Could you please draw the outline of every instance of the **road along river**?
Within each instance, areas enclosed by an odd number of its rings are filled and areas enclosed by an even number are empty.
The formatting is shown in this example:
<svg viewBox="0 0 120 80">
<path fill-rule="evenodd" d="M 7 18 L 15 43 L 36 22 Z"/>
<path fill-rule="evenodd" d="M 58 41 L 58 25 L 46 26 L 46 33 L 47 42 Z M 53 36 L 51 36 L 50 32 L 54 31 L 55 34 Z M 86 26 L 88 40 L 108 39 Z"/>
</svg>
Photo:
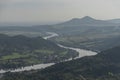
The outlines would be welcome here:
<svg viewBox="0 0 120 80">
<path fill-rule="evenodd" d="M 5 70 L 1 69 L 0 72 L 2 74 L 8 72 L 17 72 L 28 71 L 32 70 L 43 69 L 50 66 L 54 65 L 56 63 L 47 63 L 45 64 L 39 64 L 31 66 L 21 67 L 23 68 L 18 68 L 13 70 L 9 69 L 10 70 Z M 98 53 L 88 50 L 81 49 L 79 48 L 67 47 L 60 44 L 57 44 L 58 46 L 64 48 L 74 50 L 80 54 L 75 58 L 74 59 L 80 58 L 86 56 L 92 56 L 97 54 Z M 46 33 L 50 36 L 43 37 L 44 39 L 48 39 L 59 36 L 57 33 L 52 32 L 48 32 Z M 71 58 L 67 60 L 64 61 L 69 61 L 73 59 Z"/>
</svg>

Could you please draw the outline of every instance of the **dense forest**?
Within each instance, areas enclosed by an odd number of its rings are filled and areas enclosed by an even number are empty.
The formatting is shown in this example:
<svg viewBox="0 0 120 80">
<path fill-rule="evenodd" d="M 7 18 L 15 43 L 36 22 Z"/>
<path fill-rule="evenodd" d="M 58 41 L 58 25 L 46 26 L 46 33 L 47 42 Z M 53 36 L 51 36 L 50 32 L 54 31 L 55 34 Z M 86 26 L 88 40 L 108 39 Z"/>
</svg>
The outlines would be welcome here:
<svg viewBox="0 0 120 80">
<path fill-rule="evenodd" d="M 108 50 L 103 51 L 97 55 L 95 56 L 88 57 L 84 57 L 80 59 L 74 60 L 68 62 L 60 63 L 57 64 L 47 68 L 43 70 L 36 71 L 32 71 L 19 73 L 9 73 L 9 72 L 3 75 L 0 76 L 2 76 L 1 80 L 120 80 L 120 47 L 114 47 L 116 48 L 112 48 Z"/>
<path fill-rule="evenodd" d="M 44 40 L 43 38 L 39 37 L 32 37 L 32 38 L 20 35 L 14 36 L 10 36 L 2 34 L 0 34 L 0 69 L 14 68 L 36 64 L 42 63 L 57 62 L 73 57 L 77 56 L 79 54 L 76 52 L 71 50 L 65 49 L 60 47 L 54 43 L 48 40 Z"/>
</svg>

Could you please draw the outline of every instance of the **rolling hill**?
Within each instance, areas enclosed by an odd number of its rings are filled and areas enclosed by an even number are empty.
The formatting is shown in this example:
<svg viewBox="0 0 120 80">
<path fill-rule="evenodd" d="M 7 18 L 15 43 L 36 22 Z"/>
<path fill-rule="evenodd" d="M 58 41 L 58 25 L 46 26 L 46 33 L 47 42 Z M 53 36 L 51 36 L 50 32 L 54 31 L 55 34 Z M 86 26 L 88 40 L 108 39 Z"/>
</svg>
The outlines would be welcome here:
<svg viewBox="0 0 120 80">
<path fill-rule="evenodd" d="M 62 60 L 67 59 L 71 57 L 74 57 L 78 55 L 79 54 L 74 51 L 62 48 L 58 46 L 54 43 L 48 40 L 46 40 L 40 37 L 32 37 L 32 38 L 20 35 L 14 36 L 10 36 L 2 34 L 0 34 L 0 69 L 16 68 L 19 67 L 31 65 L 35 64 L 44 63 L 54 62 L 58 62 Z"/>
</svg>

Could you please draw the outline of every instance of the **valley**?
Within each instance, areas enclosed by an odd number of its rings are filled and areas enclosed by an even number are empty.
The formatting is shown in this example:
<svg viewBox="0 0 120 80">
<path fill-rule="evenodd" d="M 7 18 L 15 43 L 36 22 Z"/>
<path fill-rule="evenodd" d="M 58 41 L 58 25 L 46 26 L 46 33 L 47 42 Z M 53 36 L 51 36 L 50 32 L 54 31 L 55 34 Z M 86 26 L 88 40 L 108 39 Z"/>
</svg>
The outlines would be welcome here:
<svg viewBox="0 0 120 80">
<path fill-rule="evenodd" d="M 35 64 L 31 66 L 22 67 L 24 66 L 20 67 L 22 68 L 17 68 L 11 69 L 9 68 L 5 70 L 3 69 L 0 70 L 0 74 L 1 72 L 2 74 L 8 72 L 20 72 L 34 70 L 43 69 L 50 66 L 55 65 L 55 63 L 52 63 L 48 62 L 50 63 L 46 63 L 42 64 L 44 63 L 40 64 L 35 65 L 37 64 Z M 64 62 L 74 60 L 72 59 L 76 59 L 86 56 L 92 56 L 98 54 L 96 52 L 90 51 L 85 50 L 77 48 L 68 47 L 58 44 L 57 45 L 62 48 L 69 50 L 67 49 L 75 51 L 78 53 L 80 53 L 75 57 L 71 56 L 71 57 L 67 59 L 67 58 L 63 60 L 58 61 L 60 62 Z M 50 35 L 43 38 L 46 39 L 52 38 L 60 35 L 57 34 L 52 32 L 47 33 Z M 44 53 L 45 52 L 46 54 L 47 50 L 43 50 L 45 51 L 41 53 Z M 13 58 L 14 59 L 13 55 L 9 55 Z M 10 59 L 10 57 L 7 58 Z M 62 52 L 61 54 L 63 54 Z"/>
<path fill-rule="evenodd" d="M 14 69 L 26 66 L 38 64 L 43 63 L 55 63 L 66 60 L 66 59 L 73 58 L 79 55 L 78 54 L 78 53 L 73 50 L 65 49 L 61 47 L 60 47 L 54 43 L 50 41 L 44 39 L 40 37 L 32 38 L 20 35 L 11 37 L 6 35 L 1 34 L 0 37 L 0 48 L 1 46 L 0 55 L 0 68 L 3 69 Z"/>
<path fill-rule="evenodd" d="M 25 72 L 27 71 L 20 73 L 9 73 L 9 72 L 4 75 L 1 79 L 2 80 L 9 80 L 7 79 L 16 80 L 20 75 L 20 80 L 49 80 L 47 79 L 53 80 L 57 80 L 55 79 L 60 80 L 119 80 L 120 78 L 120 69 L 119 71 L 120 65 L 119 67 L 120 63 L 120 58 L 119 60 L 120 54 L 119 55 L 120 50 L 120 46 L 116 47 L 103 51 L 97 55 L 93 56 L 89 56 L 85 57 L 70 61 L 64 62 L 59 63 L 50 67 L 48 67 L 42 70 L 36 70 Z"/>
<path fill-rule="evenodd" d="M 1 73 L 1 80 L 17 80 L 20 75 L 19 80 L 73 80 L 118 80 L 120 79 L 119 74 L 120 76 L 119 65 L 119 52 L 120 41 L 119 43 L 120 37 L 120 27 L 118 23 L 111 23 L 111 21 L 99 20 L 94 19 L 88 16 L 82 18 L 78 19 L 72 19 L 72 20 L 57 24 L 53 25 L 44 25 L 28 27 L 18 27 L 12 26 L 8 28 L 9 27 L 0 27 L 1 31 L 0 32 L 2 33 L 0 37 L 1 44 L 6 46 L 1 46 L 1 51 L 5 53 L 3 54 L 5 55 L 1 54 L 0 61 Z M 2 34 L 7 34 L 5 35 Z M 43 36 L 41 37 L 38 36 Z M 13 45 L 11 46 L 8 45 Z"/>
<path fill-rule="evenodd" d="M 120 0 L 0 0 L 0 80 L 120 80 Z"/>
</svg>

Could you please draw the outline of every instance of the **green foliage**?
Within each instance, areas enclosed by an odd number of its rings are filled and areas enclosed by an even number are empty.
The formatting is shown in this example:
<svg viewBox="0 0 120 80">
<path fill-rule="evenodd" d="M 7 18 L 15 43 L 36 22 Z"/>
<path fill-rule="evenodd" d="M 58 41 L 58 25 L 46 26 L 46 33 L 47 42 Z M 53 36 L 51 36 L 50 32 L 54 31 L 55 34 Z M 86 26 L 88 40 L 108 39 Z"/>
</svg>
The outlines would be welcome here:
<svg viewBox="0 0 120 80">
<path fill-rule="evenodd" d="M 25 58 L 29 56 L 29 54 L 24 55 L 22 54 L 16 53 L 12 53 L 12 54 L 4 56 L 2 56 L 1 60 L 7 60 L 20 58 Z"/>
<path fill-rule="evenodd" d="M 3 34 L 0 34 L 0 68 L 3 69 L 14 68 L 26 66 L 36 64 L 42 63 L 57 62 L 62 61 L 69 58 L 74 57 L 78 55 L 78 53 L 74 51 L 65 49 L 58 46 L 54 43 L 48 40 L 44 40 L 43 38 L 39 37 L 32 37 L 32 38 L 20 35 L 11 37 Z"/>
<path fill-rule="evenodd" d="M 120 57 L 119 59 L 120 55 L 120 47 L 116 47 L 111 49 L 110 49 L 102 52 L 95 56 L 90 57 L 86 57 L 79 59 L 66 62 L 59 63 L 57 64 L 42 70 L 32 71 L 25 72 L 19 73 L 8 73 L 4 74 L 4 76 L 0 79 L 3 80 L 17 80 L 19 77 L 19 80 L 120 80 Z"/>
</svg>

